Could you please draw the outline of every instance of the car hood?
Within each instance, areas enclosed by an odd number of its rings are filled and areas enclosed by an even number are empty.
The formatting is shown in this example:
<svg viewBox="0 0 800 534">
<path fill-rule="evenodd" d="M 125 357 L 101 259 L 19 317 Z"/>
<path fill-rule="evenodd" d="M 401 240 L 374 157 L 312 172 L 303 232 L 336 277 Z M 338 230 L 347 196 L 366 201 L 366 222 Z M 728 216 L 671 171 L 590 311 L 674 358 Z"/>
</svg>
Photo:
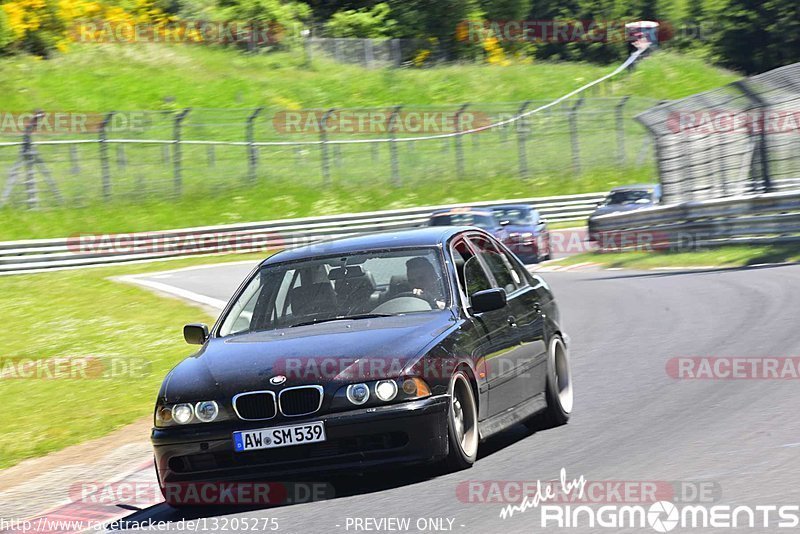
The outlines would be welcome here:
<svg viewBox="0 0 800 534">
<path fill-rule="evenodd" d="M 163 385 L 161 395 L 168 402 L 177 402 L 229 397 L 243 391 L 271 389 L 270 378 L 277 376 L 287 377 L 281 387 L 377 379 L 402 374 L 403 369 L 416 362 L 423 351 L 456 325 L 451 311 L 446 311 L 369 319 L 336 321 L 305 326 L 238 335 L 225 338 L 212 338 L 198 354 L 183 361 L 170 372 Z"/>
</svg>

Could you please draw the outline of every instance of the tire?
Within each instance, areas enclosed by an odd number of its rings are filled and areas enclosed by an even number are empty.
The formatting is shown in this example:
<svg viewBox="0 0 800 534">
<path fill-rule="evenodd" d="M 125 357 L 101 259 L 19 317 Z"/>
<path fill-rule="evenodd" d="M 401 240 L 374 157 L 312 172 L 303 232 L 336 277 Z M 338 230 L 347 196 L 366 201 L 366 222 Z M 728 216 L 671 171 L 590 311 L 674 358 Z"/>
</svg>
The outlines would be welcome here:
<svg viewBox="0 0 800 534">
<path fill-rule="evenodd" d="M 532 430 L 541 430 L 561 426 L 567 423 L 572 413 L 574 400 L 573 384 L 568 351 L 560 335 L 554 335 L 548 346 L 547 375 L 545 395 L 547 406 L 545 410 L 529 419 L 524 423 Z"/>
<path fill-rule="evenodd" d="M 461 470 L 471 467 L 477 459 L 479 437 L 477 403 L 470 380 L 465 372 L 459 370 L 454 373 L 449 386 L 450 404 L 448 410 L 448 456 L 446 460 L 447 467 L 451 470 Z"/>
</svg>

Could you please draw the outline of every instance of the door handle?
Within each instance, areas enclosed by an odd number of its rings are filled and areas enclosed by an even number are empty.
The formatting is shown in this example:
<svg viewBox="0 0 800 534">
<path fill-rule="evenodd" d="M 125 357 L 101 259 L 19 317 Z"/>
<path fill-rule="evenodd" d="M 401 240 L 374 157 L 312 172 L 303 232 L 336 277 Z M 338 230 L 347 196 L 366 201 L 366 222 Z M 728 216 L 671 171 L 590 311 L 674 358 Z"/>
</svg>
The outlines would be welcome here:
<svg viewBox="0 0 800 534">
<path fill-rule="evenodd" d="M 515 317 L 511 316 L 509 316 L 508 319 L 508 324 L 512 327 L 516 328 L 517 327 L 517 323 Z"/>
</svg>

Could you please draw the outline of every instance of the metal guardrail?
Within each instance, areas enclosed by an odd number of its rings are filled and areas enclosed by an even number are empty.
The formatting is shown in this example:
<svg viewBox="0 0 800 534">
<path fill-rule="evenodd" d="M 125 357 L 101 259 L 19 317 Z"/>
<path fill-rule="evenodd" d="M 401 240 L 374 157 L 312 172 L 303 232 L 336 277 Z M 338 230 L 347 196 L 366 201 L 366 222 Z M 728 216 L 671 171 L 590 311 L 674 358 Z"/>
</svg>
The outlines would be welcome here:
<svg viewBox="0 0 800 534">
<path fill-rule="evenodd" d="M 669 249 L 676 250 L 686 250 L 732 244 L 775 244 L 800 241 L 800 191 L 788 191 L 681 203 L 599 216 L 592 219 L 592 234 L 601 250 Z"/>
<path fill-rule="evenodd" d="M 479 207 L 510 203 L 525 203 L 536 207 L 545 219 L 551 222 L 577 221 L 585 219 L 607 193 L 601 192 L 572 195 L 478 202 L 329 216 L 301 218 L 128 234 L 86 234 L 63 238 L 0 242 L 0 274 L 7 274 L 151 260 L 193 255 L 254 252 L 272 248 L 283 248 L 307 244 L 318 240 L 372 232 L 405 229 L 424 225 L 431 211 L 444 208 Z"/>
</svg>

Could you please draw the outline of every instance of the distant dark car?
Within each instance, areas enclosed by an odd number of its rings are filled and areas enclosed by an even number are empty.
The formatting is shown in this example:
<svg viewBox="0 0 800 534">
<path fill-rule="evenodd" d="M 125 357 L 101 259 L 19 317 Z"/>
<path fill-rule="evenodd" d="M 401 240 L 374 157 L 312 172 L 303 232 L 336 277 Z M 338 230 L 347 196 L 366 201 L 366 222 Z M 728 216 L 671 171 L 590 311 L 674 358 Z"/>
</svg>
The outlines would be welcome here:
<svg viewBox="0 0 800 534">
<path fill-rule="evenodd" d="M 659 184 L 638 184 L 636 185 L 619 186 L 612 189 L 603 201 L 598 204 L 598 206 L 588 219 L 588 235 L 590 240 L 596 240 L 596 232 L 594 228 L 593 219 L 598 216 L 612 213 L 628 211 L 649 207 L 659 204 L 661 200 L 661 188 Z"/>
<path fill-rule="evenodd" d="M 461 208 L 453 208 L 434 211 L 429 218 L 429 226 L 472 226 L 483 229 L 490 233 L 506 245 L 510 245 L 509 236 L 509 232 L 501 224 L 491 209 Z"/>
<path fill-rule="evenodd" d="M 531 206 L 522 204 L 493 206 L 491 209 L 500 223 L 508 233 L 507 246 L 525 263 L 537 263 L 551 258 L 550 237 L 546 223 L 537 210 Z"/>
<path fill-rule="evenodd" d="M 166 376 L 158 394 L 152 438 L 159 484 L 169 503 L 179 505 L 167 487 L 197 483 L 295 475 L 344 470 L 355 471 L 392 464 L 445 462 L 455 469 L 470 467 L 476 460 L 480 441 L 520 421 L 537 428 L 566 424 L 572 410 L 573 394 L 568 353 L 557 304 L 546 282 L 531 273 L 493 236 L 476 228 L 449 227 L 360 236 L 279 252 L 261 263 L 241 285 L 211 331 L 204 325 L 187 325 L 183 330 L 187 342 L 203 345 L 199 352 L 178 364 Z"/>
</svg>

